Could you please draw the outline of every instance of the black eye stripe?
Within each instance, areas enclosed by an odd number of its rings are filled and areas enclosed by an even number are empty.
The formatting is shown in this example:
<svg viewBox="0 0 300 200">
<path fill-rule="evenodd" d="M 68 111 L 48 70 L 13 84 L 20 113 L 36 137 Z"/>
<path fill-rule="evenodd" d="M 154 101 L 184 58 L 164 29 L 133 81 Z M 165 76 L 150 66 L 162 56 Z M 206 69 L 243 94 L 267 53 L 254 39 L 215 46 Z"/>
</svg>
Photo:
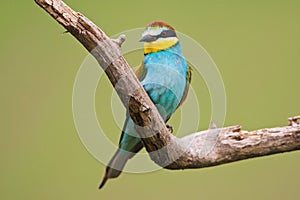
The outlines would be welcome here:
<svg viewBox="0 0 300 200">
<path fill-rule="evenodd" d="M 175 31 L 171 30 L 165 30 L 161 32 L 160 35 L 156 36 L 159 38 L 174 37 L 176 37 L 176 35 Z"/>
</svg>

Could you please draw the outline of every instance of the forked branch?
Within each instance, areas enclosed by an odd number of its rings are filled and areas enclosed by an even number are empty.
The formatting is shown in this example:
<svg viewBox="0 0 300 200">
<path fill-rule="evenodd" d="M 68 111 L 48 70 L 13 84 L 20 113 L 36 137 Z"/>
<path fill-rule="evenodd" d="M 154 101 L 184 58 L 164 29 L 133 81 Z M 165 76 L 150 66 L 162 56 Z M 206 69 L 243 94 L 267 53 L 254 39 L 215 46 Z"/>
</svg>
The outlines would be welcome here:
<svg viewBox="0 0 300 200">
<path fill-rule="evenodd" d="M 237 126 L 222 128 L 214 128 L 189 135 L 180 139 L 170 134 L 158 112 L 121 53 L 120 47 L 126 38 L 122 35 L 117 39 L 111 39 L 99 28 L 83 15 L 73 10 L 60 0 L 34 0 L 39 5 L 55 19 L 59 23 L 67 29 L 96 59 L 107 75 L 118 94 L 125 107 L 129 108 L 129 112 L 133 120 L 137 124 L 136 128 L 152 160 L 161 166 L 170 169 L 199 168 L 212 166 L 244 159 L 284 152 L 298 150 L 300 149 L 300 125 L 298 121 L 300 116 L 289 118 L 289 125 L 284 127 L 268 128 L 249 132 L 241 130 L 241 126 Z"/>
</svg>

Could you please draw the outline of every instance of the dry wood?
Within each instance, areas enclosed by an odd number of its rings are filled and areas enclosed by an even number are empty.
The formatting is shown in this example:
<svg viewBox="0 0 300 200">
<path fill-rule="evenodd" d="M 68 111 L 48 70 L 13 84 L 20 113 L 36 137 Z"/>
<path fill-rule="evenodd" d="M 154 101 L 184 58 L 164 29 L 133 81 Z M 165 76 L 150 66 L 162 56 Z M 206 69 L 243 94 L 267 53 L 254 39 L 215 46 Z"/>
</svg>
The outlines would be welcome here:
<svg viewBox="0 0 300 200">
<path fill-rule="evenodd" d="M 83 15 L 73 10 L 60 0 L 34 0 L 39 5 L 55 19 L 59 23 L 63 26 L 93 55 L 104 70 L 118 94 L 125 107 L 129 109 L 129 113 L 136 124 L 136 128 L 142 139 L 144 145 L 152 160 L 162 167 L 170 169 L 178 169 L 207 167 L 249 158 L 296 150 L 300 150 L 300 131 L 299 116 L 289 118 L 289 122 L 288 126 L 272 128 L 267 128 L 250 132 L 241 130 L 241 126 L 235 126 L 223 128 L 213 128 L 186 136 L 182 138 L 177 138 L 169 132 L 158 112 L 121 53 L 120 47 L 126 38 L 123 35 L 116 39 L 111 39 L 99 28 Z"/>
</svg>

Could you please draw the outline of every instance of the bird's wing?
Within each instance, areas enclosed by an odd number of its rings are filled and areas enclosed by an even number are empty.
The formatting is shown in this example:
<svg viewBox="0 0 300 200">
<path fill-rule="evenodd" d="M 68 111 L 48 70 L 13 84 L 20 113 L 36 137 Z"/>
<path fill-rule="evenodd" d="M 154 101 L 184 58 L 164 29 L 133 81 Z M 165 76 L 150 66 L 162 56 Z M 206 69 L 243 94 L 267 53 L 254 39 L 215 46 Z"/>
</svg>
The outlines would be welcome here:
<svg viewBox="0 0 300 200">
<path fill-rule="evenodd" d="M 181 103 L 179 103 L 177 108 L 181 106 L 185 100 L 187 96 L 189 90 L 190 82 L 191 84 L 192 69 L 190 65 L 188 65 L 188 67 L 186 77 L 186 84 L 183 96 L 180 102 Z"/>
<path fill-rule="evenodd" d="M 144 68 L 144 64 L 143 62 L 135 69 L 135 73 L 138 78 L 140 81 L 140 82 L 143 81 L 144 77 L 145 78 L 147 71 L 145 67 Z"/>
<path fill-rule="evenodd" d="M 134 70 L 136 77 L 137 75 L 137 78 L 141 81 L 145 78 L 146 72 L 146 68 L 144 66 L 143 61 L 137 68 L 136 66 L 135 72 Z M 126 127 L 128 122 L 129 116 L 128 112 L 127 114 L 126 112 L 126 121 L 125 119 L 123 130 L 124 130 Z M 122 133 L 119 141 L 119 145 L 121 145 L 121 141 L 123 140 L 124 132 L 125 131 L 122 131 Z"/>
<path fill-rule="evenodd" d="M 135 69 L 135 73 L 138 79 L 141 81 L 145 78 L 147 72 L 146 68 L 145 68 L 143 63 L 142 63 Z M 124 130 L 125 130 L 128 124 L 128 122 L 130 118 L 128 113 L 126 113 L 126 119 L 124 123 L 123 130 L 121 134 L 121 136 L 119 142 L 119 147 L 121 147 L 123 139 L 124 139 L 125 134 Z"/>
</svg>

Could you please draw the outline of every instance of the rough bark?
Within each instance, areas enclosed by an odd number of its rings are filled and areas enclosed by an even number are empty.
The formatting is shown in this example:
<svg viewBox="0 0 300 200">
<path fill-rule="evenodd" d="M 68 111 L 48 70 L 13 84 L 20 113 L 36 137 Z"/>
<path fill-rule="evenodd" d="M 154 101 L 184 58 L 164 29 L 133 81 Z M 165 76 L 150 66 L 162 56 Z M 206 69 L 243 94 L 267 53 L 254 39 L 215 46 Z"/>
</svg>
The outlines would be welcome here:
<svg viewBox="0 0 300 200">
<path fill-rule="evenodd" d="M 69 32 L 94 56 L 100 65 L 105 71 L 108 77 L 118 94 L 125 107 L 128 108 L 130 115 L 136 124 L 136 128 L 152 160 L 162 167 L 170 169 L 178 169 L 207 167 L 249 158 L 296 150 L 300 150 L 300 131 L 299 116 L 290 118 L 288 126 L 262 129 L 249 132 L 241 130 L 241 126 L 235 126 L 223 128 L 213 128 L 186 136 L 182 138 L 177 138 L 169 132 L 158 112 L 121 53 L 120 45 L 125 41 L 125 36 L 121 35 L 118 39 L 111 39 L 99 28 L 83 15 L 73 10 L 60 0 L 34 0 L 39 5 Z"/>
</svg>

